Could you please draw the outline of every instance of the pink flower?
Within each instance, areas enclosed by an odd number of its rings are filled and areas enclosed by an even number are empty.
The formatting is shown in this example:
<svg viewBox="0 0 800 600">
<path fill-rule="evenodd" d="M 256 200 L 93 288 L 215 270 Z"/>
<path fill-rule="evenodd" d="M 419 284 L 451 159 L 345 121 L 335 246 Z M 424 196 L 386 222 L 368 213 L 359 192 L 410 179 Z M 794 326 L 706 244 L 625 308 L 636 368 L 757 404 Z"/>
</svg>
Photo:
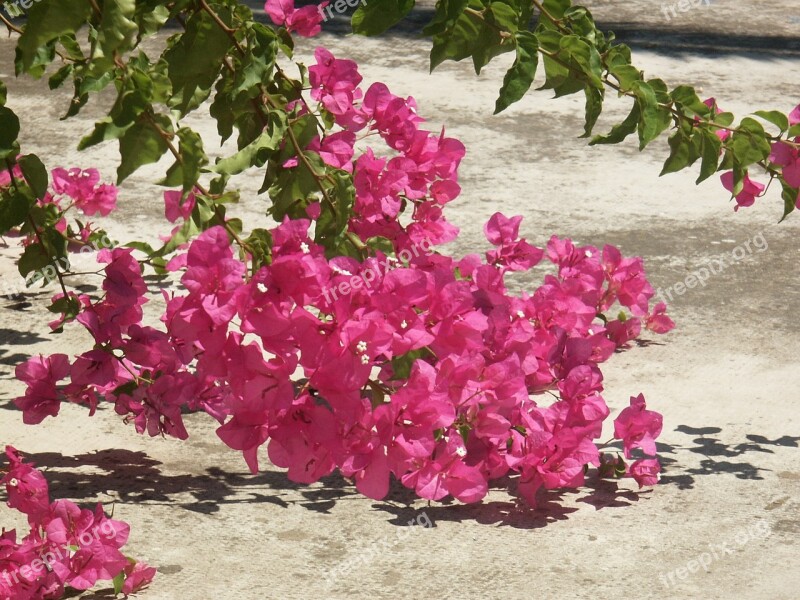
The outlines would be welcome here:
<svg viewBox="0 0 800 600">
<path fill-rule="evenodd" d="M 777 142 L 773 144 L 769 160 L 774 164 L 782 167 L 782 174 L 786 183 L 795 188 L 800 188 L 800 149 L 789 145 L 783 142 Z"/>
<path fill-rule="evenodd" d="M 186 198 L 182 201 L 183 194 L 179 191 L 173 190 L 164 191 L 165 216 L 169 222 L 174 223 L 179 217 L 188 220 L 195 206 L 196 202 L 195 196 L 193 192 L 189 193 Z"/>
<path fill-rule="evenodd" d="M 305 6 L 299 9 L 295 9 L 294 0 L 267 0 L 264 9 L 274 23 L 279 26 L 284 25 L 289 32 L 296 32 L 303 37 L 312 37 L 318 35 L 321 31 L 321 24 L 324 19 L 323 9 L 330 3 L 326 1 L 317 6 L 313 5 Z"/>
<path fill-rule="evenodd" d="M 723 112 L 719 107 L 717 107 L 715 98 L 712 97 L 705 100 L 704 104 L 715 111 L 715 114 L 719 114 Z M 715 135 L 722 141 L 724 141 L 730 137 L 731 132 L 725 129 L 719 129 L 715 131 Z M 695 119 L 698 121 L 700 119 Z"/>
<path fill-rule="evenodd" d="M 11 446 L 6 446 L 5 452 L 12 466 L 5 475 L 0 479 L 0 483 L 4 484 L 8 498 L 8 506 L 27 515 L 29 520 L 32 524 L 36 522 L 48 513 L 50 504 L 48 483 L 40 472 L 34 469 L 32 465 L 23 463 L 20 453 Z"/>
<path fill-rule="evenodd" d="M 318 47 L 315 51 L 316 64 L 309 66 L 309 78 L 312 98 L 319 101 L 336 118 L 336 122 L 342 126 L 356 130 L 364 125 L 365 118 L 360 110 L 355 108 L 353 104 L 356 99 L 361 97 L 361 92 L 357 85 L 363 80 L 354 61 L 342 59 L 336 59 L 325 47 Z"/>
<path fill-rule="evenodd" d="M 116 208 L 117 189 L 113 184 L 98 184 L 100 179 L 99 172 L 95 169 L 82 170 L 78 168 L 72 168 L 68 170 L 61 168 L 56 168 L 51 172 L 52 186 L 56 193 L 69 196 L 73 201 L 76 207 L 89 217 L 98 213 L 105 217 Z"/>
<path fill-rule="evenodd" d="M 655 306 L 652 313 L 646 317 L 646 329 L 659 334 L 664 334 L 674 329 L 675 325 L 674 321 L 668 316 L 666 314 L 667 305 L 663 302 L 659 302 Z"/>
<path fill-rule="evenodd" d="M 661 467 L 657 459 L 642 459 L 634 462 L 629 468 L 629 475 L 634 478 L 641 488 L 645 486 L 652 486 L 657 484 L 660 478 Z"/>
<path fill-rule="evenodd" d="M 795 125 L 800 124 L 800 105 L 796 106 L 788 116 L 790 127 Z"/>
<path fill-rule="evenodd" d="M 69 375 L 70 369 L 68 357 L 64 354 L 55 354 L 48 357 L 41 356 L 33 357 L 16 367 L 15 371 L 16 377 L 27 385 L 24 396 L 16 398 L 14 402 L 17 407 L 23 411 L 23 421 L 27 424 L 38 424 L 48 416 L 58 416 L 62 395 L 58 388 L 57 383 Z"/>
<path fill-rule="evenodd" d="M 656 454 L 655 440 L 662 431 L 662 416 L 657 412 L 646 410 L 646 403 L 642 393 L 636 397 L 631 397 L 629 406 L 623 410 L 614 422 L 614 435 L 623 441 L 624 453 L 626 457 L 630 459 L 632 449 L 640 448 L 647 454 L 652 456 Z"/>
<path fill-rule="evenodd" d="M 763 184 L 751 180 L 748 174 L 745 174 L 744 178 L 742 191 L 736 196 L 737 206 L 733 209 L 737 212 L 740 207 L 748 207 L 753 205 L 756 197 L 758 197 L 764 192 L 765 188 Z M 721 175 L 721 181 L 723 185 L 729 192 L 733 193 L 734 187 L 734 176 L 732 170 Z"/>
<path fill-rule="evenodd" d="M 157 569 L 142 562 L 129 562 L 124 571 L 125 575 L 125 579 L 122 590 L 123 594 L 128 595 L 133 594 L 143 589 L 151 583 L 157 573 Z"/>
</svg>

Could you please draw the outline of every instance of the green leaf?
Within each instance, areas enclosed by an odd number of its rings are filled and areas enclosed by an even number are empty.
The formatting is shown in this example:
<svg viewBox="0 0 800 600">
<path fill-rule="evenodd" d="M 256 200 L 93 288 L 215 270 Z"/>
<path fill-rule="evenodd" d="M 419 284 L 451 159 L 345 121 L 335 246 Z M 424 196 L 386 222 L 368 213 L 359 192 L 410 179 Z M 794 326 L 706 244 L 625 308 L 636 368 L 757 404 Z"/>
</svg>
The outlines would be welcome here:
<svg viewBox="0 0 800 600">
<path fill-rule="evenodd" d="M 784 201 L 784 212 L 781 221 L 782 221 L 800 205 L 800 191 L 790 186 L 781 178 L 782 192 L 782 197 Z"/>
<path fill-rule="evenodd" d="M 379 35 L 402 20 L 413 8 L 416 0 L 369 0 L 362 3 L 353 14 L 351 19 L 352 29 L 354 33 L 367 36 L 374 36 Z"/>
<path fill-rule="evenodd" d="M 271 111 L 269 115 L 269 123 L 265 131 L 252 142 L 234 155 L 220 160 L 211 168 L 214 172 L 232 175 L 237 174 L 253 166 L 261 167 L 278 148 L 285 134 L 287 127 L 286 114 L 279 111 Z"/>
<path fill-rule="evenodd" d="M 18 161 L 26 181 L 34 193 L 37 199 L 43 199 L 47 192 L 49 183 L 48 172 L 41 160 L 34 154 L 30 154 L 22 157 Z"/>
<path fill-rule="evenodd" d="M 718 169 L 720 154 L 722 143 L 718 136 L 713 132 L 702 128 L 698 134 L 701 140 L 701 154 L 702 158 L 700 175 L 696 181 L 697 185 L 714 174 Z"/>
<path fill-rule="evenodd" d="M 182 185 L 184 193 L 192 190 L 199 180 L 201 169 L 207 165 L 209 161 L 204 151 L 202 140 L 199 134 L 188 128 L 184 127 L 178 130 L 177 135 L 180 141 L 180 145 L 179 150 L 183 160 L 181 169 L 182 175 Z"/>
<path fill-rule="evenodd" d="M 586 97 L 585 110 L 585 122 L 584 133 L 581 137 L 585 138 L 590 136 L 597 121 L 602 111 L 603 105 L 603 91 L 590 86 L 586 86 L 584 92 Z"/>
<path fill-rule="evenodd" d="M 0 109 L 0 158 L 4 158 L 16 150 L 15 143 L 19 134 L 20 128 L 19 120 L 15 113 L 3 105 Z"/>
<path fill-rule="evenodd" d="M 779 111 L 756 111 L 754 114 L 758 116 L 779 128 L 782 134 L 789 128 L 789 121 L 787 116 Z"/>
<path fill-rule="evenodd" d="M 113 122 L 111 117 L 106 117 L 95 124 L 94 130 L 88 135 L 81 139 L 78 145 L 78 150 L 83 150 L 107 140 L 118 139 L 124 135 L 132 123 L 121 127 L 116 126 Z"/>
<path fill-rule="evenodd" d="M 21 187 L 19 191 L 12 188 L 3 191 L 0 197 L 0 235 L 5 235 L 8 231 L 24 222 L 31 206 L 35 203 L 35 199 L 25 187 Z"/>
<path fill-rule="evenodd" d="M 18 269 L 23 278 L 26 278 L 29 274 L 42 269 L 51 263 L 52 260 L 42 244 L 38 243 L 34 243 L 26 247 L 18 263 Z"/>
<path fill-rule="evenodd" d="M 114 590 L 114 594 L 115 596 L 119 595 L 122 591 L 125 579 L 125 572 L 121 571 L 119 574 L 114 577 L 112 581 Z"/>
<path fill-rule="evenodd" d="M 167 143 L 150 122 L 142 120 L 128 129 L 119 141 L 119 149 L 121 158 L 117 173 L 117 181 L 118 185 L 139 168 L 144 165 L 157 162 L 168 149 Z M 172 131 L 171 121 L 163 115 L 155 115 L 154 118 L 161 128 L 167 131 Z"/>
<path fill-rule="evenodd" d="M 48 85 L 49 89 L 54 90 L 62 86 L 66 79 L 72 75 L 74 71 L 74 64 L 67 64 L 62 67 L 48 79 Z"/>
<path fill-rule="evenodd" d="M 113 57 L 115 52 L 125 53 L 133 47 L 140 27 L 134 22 L 136 7 L 136 0 L 106 0 L 102 6 L 102 15 L 98 30 L 98 43 L 95 48 L 95 56 Z"/>
<path fill-rule="evenodd" d="M 433 36 L 433 45 L 430 56 L 430 67 L 432 71 L 445 60 L 460 61 L 472 56 L 476 73 L 496 55 L 513 49 L 511 44 L 503 45 L 499 30 L 489 22 L 486 9 L 480 0 L 472 0 L 470 9 L 474 11 L 486 11 L 483 16 L 464 12 L 457 18 L 454 25 L 449 29 Z"/>
<path fill-rule="evenodd" d="M 45 0 L 34 4 L 28 14 L 27 24 L 17 43 L 19 66 L 23 72 L 30 72 L 36 61 L 41 48 L 48 43 L 66 34 L 72 34 L 85 23 L 91 14 L 91 4 L 85 0 Z"/>
<path fill-rule="evenodd" d="M 512 66 L 505 75 L 504 80 L 495 108 L 494 114 L 498 114 L 513 103 L 519 101 L 529 89 L 534 79 L 538 65 L 538 40 L 534 34 L 527 31 L 516 33 L 516 58 Z"/>
<path fill-rule="evenodd" d="M 414 362 L 419 359 L 424 359 L 431 356 L 431 352 L 426 347 L 411 351 L 401 356 L 397 356 L 391 360 L 391 365 L 395 380 L 406 380 L 410 375 Z"/>
<path fill-rule="evenodd" d="M 640 142 L 639 147 L 641 151 L 648 144 L 659 136 L 669 125 L 669 121 L 663 118 L 662 111 L 658 104 L 658 100 L 655 88 L 648 82 L 638 81 L 633 84 L 632 90 L 635 96 L 640 109 L 640 117 L 638 129 Z"/>
<path fill-rule="evenodd" d="M 679 171 L 690 165 L 692 156 L 691 149 L 692 140 L 681 131 L 678 131 L 669 138 L 669 143 L 671 150 L 670 155 L 666 161 L 660 175 L 661 176 Z"/>
<path fill-rule="evenodd" d="M 712 116 L 712 108 L 708 107 L 698 96 L 694 88 L 686 85 L 682 85 L 675 88 L 670 95 L 671 99 L 678 105 L 687 109 L 696 115 L 704 118 Z"/>
<path fill-rule="evenodd" d="M 751 118 L 747 117 L 741 121 L 737 131 L 732 134 L 730 142 L 728 146 L 735 159 L 742 167 L 746 167 L 750 165 L 766 159 L 772 150 L 762 125 L 757 121 Z"/>
<path fill-rule="evenodd" d="M 186 30 L 163 55 L 168 65 L 168 75 L 171 80 L 174 94 L 171 104 L 185 114 L 195 108 L 207 98 L 223 64 L 223 59 L 232 47 L 232 41 L 225 31 L 204 11 L 198 11 L 186 22 Z M 228 9 L 221 10 L 217 6 L 217 11 L 220 17 L 226 24 L 230 25 L 230 14 Z"/>
<path fill-rule="evenodd" d="M 634 104 L 629 114 L 623 122 L 614 126 L 610 132 L 606 136 L 601 135 L 595 136 L 589 143 L 589 145 L 595 145 L 614 144 L 622 142 L 628 136 L 636 131 L 641 115 L 638 102 Z"/>
<path fill-rule="evenodd" d="M 602 74 L 602 64 L 601 59 L 596 49 L 577 36 L 571 35 L 567 35 L 562 37 L 559 44 L 561 49 L 571 60 L 571 64 L 577 65 L 579 71 L 585 75 L 588 83 L 598 89 L 603 89 L 604 85 L 601 78 Z"/>
<path fill-rule="evenodd" d="M 469 0 L 439 0 L 436 4 L 436 14 L 429 24 L 424 27 L 423 34 L 430 36 L 442 33 L 454 27 L 458 19 L 463 15 L 464 11 L 469 4 Z"/>
<path fill-rule="evenodd" d="M 625 91 L 630 90 L 633 86 L 635 82 L 642 80 L 642 72 L 635 67 L 629 64 L 609 65 L 609 71 L 617 80 L 621 89 Z"/>
</svg>

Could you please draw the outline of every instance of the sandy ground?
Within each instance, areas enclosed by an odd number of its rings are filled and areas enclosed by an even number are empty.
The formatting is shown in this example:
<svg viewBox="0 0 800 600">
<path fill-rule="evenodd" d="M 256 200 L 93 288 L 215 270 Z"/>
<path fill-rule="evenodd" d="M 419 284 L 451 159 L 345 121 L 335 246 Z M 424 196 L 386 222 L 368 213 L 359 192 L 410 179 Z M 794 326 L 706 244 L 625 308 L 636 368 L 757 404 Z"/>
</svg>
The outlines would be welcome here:
<svg viewBox="0 0 800 600">
<path fill-rule="evenodd" d="M 448 64 L 427 76 L 427 42 L 402 32 L 376 41 L 325 33 L 318 42 L 359 61 L 366 81 L 384 80 L 396 94 L 413 94 L 434 129 L 443 124 L 469 148 L 461 170 L 464 194 L 448 211 L 463 236 L 447 250 L 457 254 L 485 249 L 480 225 L 496 210 L 524 215 L 523 234 L 541 244 L 554 232 L 585 242 L 618 244 L 625 253 L 644 256 L 652 281 L 665 291 L 714 260 L 725 256 L 729 267 L 671 302 L 676 331 L 614 357 L 605 367 L 607 400 L 616 412 L 641 391 L 664 416 L 665 428 L 659 446 L 666 472 L 659 487 L 639 493 L 629 481 L 550 496 L 538 511 L 520 507 L 506 493 L 494 489 L 482 505 L 426 504 L 398 488 L 385 503 L 365 499 L 338 477 L 310 486 L 295 486 L 275 469 L 251 477 L 239 456 L 216 439 L 210 419 L 192 415 L 188 442 L 142 438 L 108 409 L 89 419 L 83 410 L 65 405 L 61 417 L 26 428 L 9 400 L 21 391 L 12 367 L 34 353 L 82 351 L 87 339 L 76 326 L 59 337 L 48 334 L 47 292 L 32 291 L 21 301 L 0 300 L 0 442 L 13 444 L 47 469 L 53 495 L 87 503 L 114 503 L 115 516 L 131 523 L 130 553 L 159 566 L 159 576 L 142 598 L 188 600 L 240 599 L 417 598 L 521 599 L 526 598 L 680 598 L 794 600 L 799 597 L 800 441 L 797 304 L 800 300 L 800 216 L 777 225 L 782 205 L 776 194 L 737 215 L 716 179 L 697 187 L 687 172 L 658 179 L 664 142 L 640 154 L 632 143 L 612 148 L 590 148 L 577 138 L 581 131 L 580 99 L 549 100 L 547 93 L 532 94 L 500 116 L 490 116 L 508 57 L 503 57 L 476 78 L 468 65 Z M 788 110 L 800 101 L 800 2 L 716 0 L 666 20 L 657 1 L 593 2 L 597 15 L 635 45 L 635 62 L 652 75 L 697 86 L 738 115 L 760 108 Z M 78 118 L 59 122 L 69 95 L 47 91 L 45 83 L 22 80 L 10 83 L 10 104 L 22 117 L 26 149 L 48 157 L 49 165 L 97 166 L 112 179 L 117 153 L 113 143 L 78 155 L 74 146 L 102 113 L 109 98 L 94 101 Z M 140 171 L 124 185 L 120 210 L 105 224 L 117 240 L 164 233 L 159 190 L 148 183 L 162 166 Z M 262 197 L 236 209 L 251 225 L 264 224 Z M 0 249 L 1 281 L 16 280 L 13 249 Z M 627 103 L 611 99 L 598 131 L 626 114 Z M 0 40 L 0 72 L 5 80 L 12 72 L 12 42 Z M 193 120 L 209 147 L 216 140 L 212 122 Z M 4 509 L 0 517 L 6 527 L 21 523 Z M 261 181 L 253 174 L 242 186 L 253 192 Z M 309 57 L 314 45 L 306 42 L 300 53 Z M 85 598 L 109 598 L 102 590 Z"/>
</svg>

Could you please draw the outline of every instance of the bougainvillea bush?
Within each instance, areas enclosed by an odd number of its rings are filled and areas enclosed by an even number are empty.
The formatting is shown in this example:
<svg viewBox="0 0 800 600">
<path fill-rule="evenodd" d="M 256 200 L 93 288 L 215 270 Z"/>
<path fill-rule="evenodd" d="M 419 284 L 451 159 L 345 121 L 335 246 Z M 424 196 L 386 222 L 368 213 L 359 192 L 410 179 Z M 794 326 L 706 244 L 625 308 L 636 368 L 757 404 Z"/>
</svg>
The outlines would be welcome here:
<svg viewBox="0 0 800 600">
<path fill-rule="evenodd" d="M 57 599 L 62 597 L 66 589 L 88 590 L 101 580 L 112 582 L 116 593 L 133 594 L 149 584 L 155 574 L 155 569 L 125 556 L 119 551 L 127 543 L 130 528 L 126 523 L 108 518 L 99 503 L 94 511 L 81 508 L 66 499 L 51 501 L 48 484 L 42 473 L 25 461 L 15 448 L 7 445 L 5 453 L 9 464 L 1 473 L 0 484 L 4 486 L 8 499 L 8 506 L 26 516 L 31 531 L 18 540 L 16 530 L 6 531 L 4 527 L 0 535 L 0 597 L 4 600 L 20 600 Z"/>
<path fill-rule="evenodd" d="M 33 357 L 15 370 L 27 390 L 15 401 L 28 425 L 57 416 L 64 401 L 83 406 L 92 414 L 105 405 L 142 434 L 188 438 L 184 414 L 201 412 L 216 420 L 220 441 L 241 454 L 254 473 L 266 456 L 294 481 L 310 483 L 337 471 L 370 498 L 385 498 L 393 478 L 428 500 L 480 501 L 492 482 L 502 482 L 535 506 L 537 490 L 581 486 L 590 470 L 601 477 L 632 477 L 641 485 L 655 484 L 660 469 L 654 451 L 662 420 L 638 394 L 614 418 L 612 440 L 599 442 L 610 411 L 604 399 L 601 364 L 647 331 L 660 335 L 674 328 L 663 303 L 654 304 L 641 259 L 553 236 L 540 248 L 520 237 L 521 217 L 495 213 L 485 225 L 486 252 L 451 258 L 439 248 L 459 235 L 444 211 L 461 193 L 457 173 L 466 148 L 442 128 L 427 127 L 413 98 L 396 96 L 385 84 L 364 82 L 355 63 L 318 46 L 309 65 L 294 61 L 292 32 L 306 37 L 319 34 L 322 13 L 284 0 L 270 0 L 265 8 L 275 28 L 256 21 L 249 9 L 235 1 L 42 1 L 31 8 L 25 28 L 6 23 L 19 36 L 15 69 L 60 87 L 71 80 L 75 91 L 64 118 L 77 114 L 93 94 L 108 87 L 117 94 L 109 112 L 79 144 L 81 149 L 117 139 L 120 157 L 116 186 L 95 170 L 50 165 L 19 148 L 19 118 L 6 106 L 7 90 L 0 82 L 0 231 L 17 235 L 23 248 L 18 270 L 30 282 L 53 279 L 59 288 L 51 303 L 53 332 L 81 326 L 94 340 L 82 353 Z M 530 6 L 441 2 L 429 32 L 434 38 L 433 63 L 473 56 L 477 69 L 498 53 L 516 47 L 518 56 L 502 87 L 498 110 L 519 99 L 534 79 L 537 52 L 544 51 L 547 83 L 559 95 L 587 89 L 587 135 L 599 112 L 603 86 L 616 76 L 618 92 L 634 97 L 632 116 L 601 141 L 613 143 L 638 130 L 642 147 L 673 125 L 673 170 L 701 158 L 704 177 L 722 170 L 722 181 L 745 206 L 764 190 L 746 176 L 749 165 L 762 164 L 790 192 L 797 163 L 798 114 L 763 113 L 781 131 L 776 136 L 718 111 L 715 100 L 702 101 L 685 85 L 669 93 L 663 82 L 643 81 L 624 47 L 594 33 L 588 11 L 546 1 L 535 33 L 507 28 L 512 10 L 531 20 Z M 113 216 L 119 187 L 132 172 L 165 156 L 171 163 L 163 177 L 164 243 L 159 248 L 140 240 L 113 246 L 103 230 L 83 217 Z M 202 138 L 181 121 L 199 108 L 209 112 L 223 141 L 235 136 L 237 152 L 211 161 Z M 264 177 L 259 195 L 247 202 L 264 202 L 264 222 L 243 224 L 227 212 L 241 198 L 234 185 L 243 172 Z M 75 290 L 68 252 L 96 249 L 102 291 L 92 296 Z M 452 47 L 462 19 L 483 19 L 492 32 L 463 47 Z M 169 24 L 174 25 L 162 54 L 152 59 L 139 45 Z M 356 29 L 386 24 L 367 6 L 353 17 Z M 145 272 L 172 283 L 159 293 L 147 286 Z M 512 294 L 505 282 L 511 274 L 527 291 Z"/>
</svg>

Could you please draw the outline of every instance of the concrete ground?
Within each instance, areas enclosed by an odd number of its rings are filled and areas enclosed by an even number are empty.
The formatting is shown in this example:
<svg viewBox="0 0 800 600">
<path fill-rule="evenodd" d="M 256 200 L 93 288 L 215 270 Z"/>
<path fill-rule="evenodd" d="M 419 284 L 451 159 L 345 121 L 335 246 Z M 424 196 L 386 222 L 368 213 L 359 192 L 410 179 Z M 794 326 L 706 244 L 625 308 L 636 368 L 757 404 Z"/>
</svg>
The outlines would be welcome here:
<svg viewBox="0 0 800 600">
<path fill-rule="evenodd" d="M 800 215 L 777 225 L 783 205 L 776 194 L 736 214 L 716 177 L 696 188 L 693 171 L 657 179 L 666 150 L 664 140 L 640 154 L 633 143 L 607 148 L 588 148 L 581 139 L 581 99 L 550 100 L 546 92 L 531 94 L 498 117 L 490 116 L 508 57 L 501 57 L 476 78 L 469 65 L 448 63 L 427 75 L 428 42 L 412 36 L 409 25 L 398 34 L 373 40 L 328 33 L 299 47 L 309 57 L 316 42 L 360 62 L 365 81 L 383 80 L 397 94 L 413 94 L 434 129 L 442 124 L 469 149 L 461 170 L 464 193 L 448 212 L 463 234 L 448 250 L 456 254 L 485 249 L 480 226 L 495 210 L 524 215 L 523 234 L 540 244 L 555 232 L 583 242 L 617 244 L 625 253 L 643 256 L 652 281 L 666 294 L 691 273 L 724 256 L 728 266 L 701 286 L 672 296 L 671 313 L 678 325 L 673 333 L 616 356 L 604 366 L 607 400 L 615 412 L 627 404 L 628 396 L 642 391 L 666 423 L 659 447 L 666 472 L 660 486 L 640 493 L 633 482 L 601 483 L 577 492 L 553 493 L 537 511 L 521 507 L 502 490 L 493 490 L 481 505 L 426 504 L 400 488 L 384 503 L 366 499 L 338 477 L 310 486 L 293 485 L 276 468 L 251 477 L 240 456 L 216 439 L 213 422 L 199 414 L 188 418 L 189 441 L 142 438 L 107 408 L 90 419 L 80 408 L 65 406 L 60 417 L 27 428 L 9 401 L 22 390 L 12 368 L 33 353 L 82 352 L 88 340 L 77 326 L 58 337 L 48 334 L 47 292 L 32 290 L 23 301 L 0 300 L 0 442 L 13 444 L 46 469 L 53 495 L 85 503 L 114 503 L 114 514 L 133 526 L 128 552 L 159 567 L 159 576 L 141 598 L 178 600 L 255 599 L 443 598 L 448 599 L 674 598 L 796 600 L 800 595 L 800 451 L 800 382 L 797 307 L 800 302 Z M 739 116 L 756 109 L 790 109 L 800 101 L 800 5 L 769 0 L 714 0 L 667 19 L 657 1 L 594 1 L 596 15 L 634 45 L 635 62 L 650 75 L 697 86 Z M 112 180 L 117 158 L 113 143 L 78 155 L 74 146 L 104 109 L 108 98 L 95 101 L 76 119 L 60 122 L 69 94 L 48 91 L 45 82 L 10 81 L 10 104 L 22 118 L 26 149 L 47 157 L 49 166 L 96 166 Z M 160 191 L 149 183 L 162 166 L 137 172 L 122 188 L 120 209 L 103 224 L 121 241 L 165 232 Z M 263 198 L 252 198 L 236 210 L 252 224 L 263 223 Z M 626 115 L 627 103 L 610 98 L 598 132 Z M 0 248 L 1 281 L 16 280 L 13 248 Z M 12 75 L 13 43 L 0 40 L 0 73 L 5 81 Z M 209 147 L 216 140 L 212 123 L 193 119 Z M 4 508 L 0 515 L 4 527 L 22 524 Z M 253 192 L 261 181 L 254 174 L 243 186 Z M 101 590 L 84 598 L 110 598 Z"/>
</svg>

